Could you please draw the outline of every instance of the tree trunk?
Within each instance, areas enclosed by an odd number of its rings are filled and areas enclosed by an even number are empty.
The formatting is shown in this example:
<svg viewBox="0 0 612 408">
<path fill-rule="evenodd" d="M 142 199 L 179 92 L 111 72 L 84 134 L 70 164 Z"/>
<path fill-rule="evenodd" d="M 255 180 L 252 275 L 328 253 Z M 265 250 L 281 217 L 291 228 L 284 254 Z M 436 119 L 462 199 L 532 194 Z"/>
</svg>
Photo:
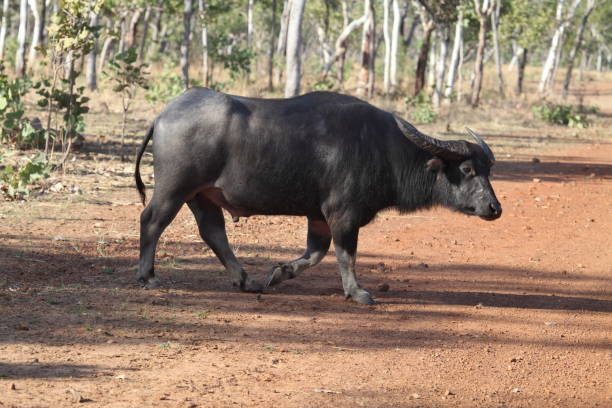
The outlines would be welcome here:
<svg viewBox="0 0 612 408">
<path fill-rule="evenodd" d="M 545 94 L 554 85 L 554 72 L 558 63 L 558 59 L 560 55 L 560 49 L 563 42 L 563 38 L 568 25 L 570 23 L 581 0 L 573 0 L 573 2 L 566 14 L 563 12 L 565 0 L 558 0 L 556 15 L 556 28 L 552 38 L 546 61 L 543 67 L 538 90 L 541 95 Z"/>
<path fill-rule="evenodd" d="M 331 69 L 331 67 L 337 60 L 337 79 L 339 84 L 342 85 L 344 77 L 344 65 L 348 44 L 348 38 L 352 32 L 356 30 L 359 26 L 365 22 L 367 16 L 363 15 L 358 19 L 346 25 L 341 33 L 336 40 L 334 56 L 330 59 L 330 64 L 324 68 L 324 76 L 328 74 Z"/>
<path fill-rule="evenodd" d="M 140 21 L 142 14 L 142 9 L 139 8 L 135 10 L 130 21 L 128 33 L 127 46 L 129 48 L 135 46 L 136 44 L 138 25 Z"/>
<path fill-rule="evenodd" d="M 332 51 L 330 45 L 328 44 L 328 40 L 325 28 L 323 27 L 317 22 L 316 24 L 315 22 L 317 35 L 321 48 L 321 60 L 323 65 L 322 70 L 324 73 L 326 67 L 331 65 L 332 57 Z"/>
<path fill-rule="evenodd" d="M 523 91 L 523 86 L 524 74 L 527 61 L 528 53 L 528 49 L 526 48 L 520 47 L 518 63 L 517 68 L 517 79 L 516 88 L 515 92 L 517 96 L 521 95 Z"/>
<path fill-rule="evenodd" d="M 278 36 L 278 40 L 276 54 L 277 52 L 278 61 L 285 60 L 287 52 L 287 33 L 289 22 L 290 11 L 292 6 L 292 0 L 285 0 L 281 16 L 280 23 L 280 28 Z M 275 81 L 276 83 L 280 83 L 282 79 L 283 72 L 280 67 L 276 70 Z"/>
<path fill-rule="evenodd" d="M 403 44 L 405 49 L 408 49 L 410 46 L 414 37 L 414 33 L 416 32 L 416 29 L 420 22 L 420 18 L 416 17 L 412 20 L 410 27 L 405 34 L 405 36 L 403 40 Z"/>
<path fill-rule="evenodd" d="M 583 80 L 584 70 L 586 69 L 587 59 L 587 51 L 585 50 L 583 50 L 581 54 L 581 60 L 578 77 L 578 79 L 581 83 Z"/>
<path fill-rule="evenodd" d="M 151 42 L 148 48 L 147 55 L 149 58 L 153 55 L 154 51 L 159 49 L 159 44 L 161 35 L 162 17 L 163 13 L 162 4 L 161 0 L 159 0 L 156 10 L 155 22 L 153 26 L 154 30 Z"/>
<path fill-rule="evenodd" d="M 209 58 L 208 49 L 208 33 L 206 21 L 206 4 L 204 0 L 198 0 L 198 6 L 200 11 L 201 31 L 202 55 L 202 80 L 203 86 L 208 87 L 210 82 Z"/>
<path fill-rule="evenodd" d="M 435 27 L 433 20 L 426 21 L 428 22 L 423 22 L 423 37 L 417 62 L 417 66 L 415 76 L 414 96 L 418 95 L 425 86 L 425 75 L 426 73 L 430 47 L 431 35 Z"/>
<path fill-rule="evenodd" d="M 0 61 L 4 61 L 4 52 L 6 39 L 6 35 L 8 30 L 8 24 L 9 4 L 9 0 L 3 0 L 3 4 L 1 24 L 0 31 Z"/>
<path fill-rule="evenodd" d="M 39 32 L 39 37 L 38 42 L 40 45 L 44 45 L 45 41 L 45 34 L 47 7 L 46 1 L 44 0 L 42 2 L 41 0 L 40 15 L 40 20 L 41 28 Z"/>
<path fill-rule="evenodd" d="M 392 91 L 396 87 L 398 83 L 397 78 L 397 59 L 399 40 L 400 31 L 401 15 L 399 7 L 399 0 L 392 0 L 393 20 L 392 28 L 391 33 L 391 46 L 390 69 L 390 83 Z"/>
<path fill-rule="evenodd" d="M 193 12 L 193 0 L 184 0 L 183 27 L 183 37 L 180 48 L 181 55 L 180 62 L 184 89 L 188 89 L 190 85 L 189 78 L 189 53 L 190 41 L 191 23 L 191 19 Z"/>
<path fill-rule="evenodd" d="M 446 64 L 448 52 L 448 46 L 450 42 L 450 27 L 444 26 L 439 30 L 440 53 L 438 59 L 436 77 L 433 99 L 432 101 L 435 108 L 439 108 L 443 94 L 444 77 L 446 72 Z"/>
<path fill-rule="evenodd" d="M 254 4 L 255 0 L 248 0 L 247 3 L 247 48 L 253 52 L 253 39 L 254 31 L 253 16 L 253 12 Z M 258 58 L 257 52 L 254 52 L 254 62 L 255 70 L 250 70 L 247 76 L 247 81 L 251 81 L 254 73 L 256 78 L 257 74 Z"/>
<path fill-rule="evenodd" d="M 375 28 L 374 17 L 374 12 L 372 0 L 365 0 L 364 10 L 364 14 L 366 17 L 363 28 L 361 55 L 361 65 L 359 77 L 360 81 L 359 87 L 357 93 L 360 95 L 366 94 L 371 97 L 373 92 L 374 74 L 373 70 L 374 60 L 374 49 L 375 43 L 374 32 Z"/>
<path fill-rule="evenodd" d="M 118 52 L 121 53 L 125 51 L 126 43 L 126 17 L 127 17 L 125 13 L 121 13 L 119 21 L 119 35 Z"/>
<path fill-rule="evenodd" d="M 580 49 L 584 34 L 584 30 L 586 26 L 587 21 L 595 5 L 595 0 L 589 0 L 587 4 L 585 12 L 581 19 L 578 31 L 572 48 L 568 57 L 566 74 L 564 79 L 562 96 L 565 100 L 568 95 L 575 59 Z"/>
<path fill-rule="evenodd" d="M 254 0 L 248 0 L 247 5 L 247 46 L 250 50 L 251 49 L 253 41 L 253 14 Z"/>
<path fill-rule="evenodd" d="M 291 6 L 289 14 L 289 19 L 287 27 L 286 62 L 286 72 L 285 97 L 291 97 L 296 96 L 300 93 L 301 71 L 301 57 L 300 53 L 302 45 L 301 33 L 304 10 L 306 0 L 291 0 Z"/>
<path fill-rule="evenodd" d="M 391 38 L 389 26 L 389 6 L 390 0 L 383 0 L 383 34 L 385 50 L 384 59 L 384 66 L 383 87 L 384 93 L 388 94 L 391 86 L 390 82 L 391 60 Z"/>
<path fill-rule="evenodd" d="M 91 50 L 87 57 L 87 63 L 86 80 L 88 88 L 92 91 L 97 90 L 96 60 L 98 48 L 98 38 L 94 36 L 93 42 L 93 46 Z M 90 26 L 93 27 L 98 25 L 98 14 L 92 11 L 90 15 Z"/>
<path fill-rule="evenodd" d="M 425 83 L 426 93 L 430 95 L 434 92 L 435 84 L 436 74 L 435 76 L 437 57 L 437 47 L 439 42 L 439 38 L 438 31 L 434 30 L 432 33 L 431 43 L 429 55 L 429 59 L 427 68 L 426 73 L 427 78 Z"/>
<path fill-rule="evenodd" d="M 27 0 L 20 0 L 20 12 L 18 33 L 17 40 L 17 46 L 15 62 L 15 70 L 17 76 L 22 77 L 25 75 L 26 68 L 25 55 L 26 35 L 27 19 Z"/>
<path fill-rule="evenodd" d="M 147 6 L 145 12 L 143 22 L 142 39 L 141 37 L 138 55 L 138 61 L 140 62 L 144 61 L 145 55 L 145 48 L 149 30 L 149 26 L 152 12 L 151 6 Z"/>
<path fill-rule="evenodd" d="M 455 85 L 459 63 L 461 46 L 463 41 L 463 9 L 459 7 L 458 17 L 456 25 L 451 59 L 447 76 L 447 86 L 444 93 L 446 103 L 450 103 L 451 101 Z"/>
<path fill-rule="evenodd" d="M 486 34 L 487 29 L 486 24 L 495 4 L 495 0 L 491 0 L 491 4 L 489 4 L 489 0 L 484 0 L 482 6 L 480 4 L 480 0 L 474 0 L 476 12 L 479 18 L 479 27 L 478 44 L 474 69 L 474 78 L 470 101 L 472 107 L 477 107 L 479 103 L 480 93 L 482 85 L 483 76 L 484 54 L 486 43 Z"/>
<path fill-rule="evenodd" d="M 495 61 L 498 80 L 498 88 L 501 99 L 505 97 L 505 85 L 503 76 L 502 65 L 501 57 L 500 52 L 498 33 L 499 29 L 499 20 L 501 1 L 497 1 L 495 9 L 491 14 L 491 21 Z"/>
<path fill-rule="evenodd" d="M 276 32 L 276 16 L 277 0 L 272 0 L 271 18 L 270 27 L 269 37 L 268 62 L 267 66 L 268 86 L 268 91 L 273 91 L 274 87 L 273 81 L 274 61 L 275 44 Z"/>
<path fill-rule="evenodd" d="M 32 32 L 32 41 L 30 47 L 28 58 L 30 64 L 35 60 L 37 52 L 37 48 L 39 44 L 39 40 L 41 37 L 41 32 L 42 30 L 40 14 L 38 8 L 37 0 L 28 0 L 34 19 L 34 26 Z"/>
</svg>

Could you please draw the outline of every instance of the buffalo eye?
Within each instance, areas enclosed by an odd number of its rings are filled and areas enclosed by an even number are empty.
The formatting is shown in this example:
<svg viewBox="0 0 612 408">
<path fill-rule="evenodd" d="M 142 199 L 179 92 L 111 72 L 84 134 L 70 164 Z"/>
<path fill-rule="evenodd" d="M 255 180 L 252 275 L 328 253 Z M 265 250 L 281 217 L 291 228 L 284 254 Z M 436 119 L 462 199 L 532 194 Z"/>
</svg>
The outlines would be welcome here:
<svg viewBox="0 0 612 408">
<path fill-rule="evenodd" d="M 474 176 L 475 174 L 473 167 L 465 165 L 460 168 L 462 172 L 465 176 Z"/>
</svg>

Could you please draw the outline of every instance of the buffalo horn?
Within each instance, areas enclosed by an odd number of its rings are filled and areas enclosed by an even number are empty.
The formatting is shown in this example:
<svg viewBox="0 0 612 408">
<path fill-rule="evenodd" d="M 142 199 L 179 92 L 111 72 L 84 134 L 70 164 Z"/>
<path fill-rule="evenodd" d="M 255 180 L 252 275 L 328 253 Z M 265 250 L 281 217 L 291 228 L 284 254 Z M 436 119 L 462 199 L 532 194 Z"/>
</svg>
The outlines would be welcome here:
<svg viewBox="0 0 612 408">
<path fill-rule="evenodd" d="M 444 141 L 426 135 L 420 132 L 413 126 L 409 123 L 395 115 L 393 115 L 402 133 L 411 141 L 420 148 L 443 159 L 452 160 L 459 160 L 467 158 L 471 155 L 466 143 L 461 141 Z"/>
<path fill-rule="evenodd" d="M 482 149 L 488 158 L 491 166 L 496 163 L 495 162 L 495 158 L 493 153 L 490 149 L 488 145 L 473 131 L 470 129 L 466 127 L 467 132 L 475 139 L 478 144 Z"/>
</svg>

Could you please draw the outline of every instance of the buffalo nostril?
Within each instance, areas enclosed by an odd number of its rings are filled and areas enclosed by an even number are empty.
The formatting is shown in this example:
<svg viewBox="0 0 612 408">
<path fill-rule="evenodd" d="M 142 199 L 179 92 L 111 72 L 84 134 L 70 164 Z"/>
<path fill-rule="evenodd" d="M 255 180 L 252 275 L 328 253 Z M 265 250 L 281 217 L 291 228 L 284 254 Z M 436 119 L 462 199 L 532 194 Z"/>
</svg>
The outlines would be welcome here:
<svg viewBox="0 0 612 408">
<path fill-rule="evenodd" d="M 496 203 L 492 203 L 488 206 L 490 206 L 490 208 L 494 214 L 499 215 L 502 213 L 502 209 L 500 204 Z"/>
</svg>

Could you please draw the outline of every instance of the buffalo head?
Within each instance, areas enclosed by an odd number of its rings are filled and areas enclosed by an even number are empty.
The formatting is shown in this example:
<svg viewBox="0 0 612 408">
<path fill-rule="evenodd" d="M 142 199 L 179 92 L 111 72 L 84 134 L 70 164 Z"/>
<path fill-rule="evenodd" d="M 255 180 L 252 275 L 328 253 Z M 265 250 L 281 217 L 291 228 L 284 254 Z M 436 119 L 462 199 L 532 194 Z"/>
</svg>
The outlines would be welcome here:
<svg viewBox="0 0 612 408">
<path fill-rule="evenodd" d="M 426 166 L 429 171 L 436 173 L 436 179 L 433 188 L 433 201 L 437 203 L 468 215 L 475 215 L 487 220 L 495 220 L 501 216 L 502 209 L 489 181 L 490 171 L 495 162 L 495 157 L 486 143 L 475 133 L 467 128 L 468 133 L 476 140 L 476 144 L 461 140 L 445 141 L 433 138 L 423 134 L 410 124 L 399 117 L 395 116 L 399 128 L 405 136 L 420 148 L 430 153 L 434 156 L 426 162 Z"/>
</svg>

